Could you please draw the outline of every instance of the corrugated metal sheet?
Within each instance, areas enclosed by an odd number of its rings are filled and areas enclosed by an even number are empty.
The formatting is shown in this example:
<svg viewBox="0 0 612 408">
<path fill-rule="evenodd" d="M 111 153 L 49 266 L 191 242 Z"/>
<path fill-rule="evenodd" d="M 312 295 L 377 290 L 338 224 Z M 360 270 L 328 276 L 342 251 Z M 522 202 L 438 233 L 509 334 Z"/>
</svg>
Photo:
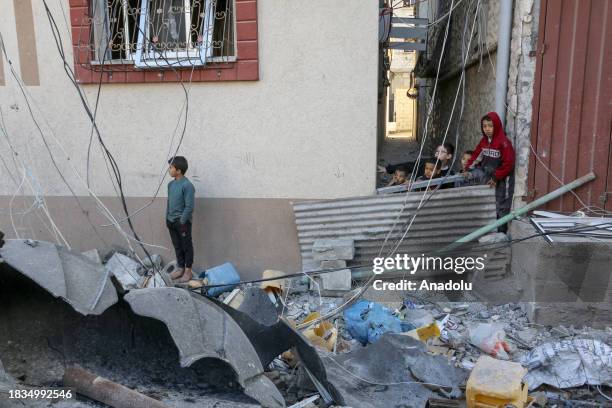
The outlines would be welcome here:
<svg viewBox="0 0 612 408">
<path fill-rule="evenodd" d="M 303 268 L 308 269 L 313 266 L 312 255 L 312 245 L 318 238 L 346 238 L 355 240 L 355 263 L 369 263 L 377 256 L 387 234 L 393 225 L 406 199 L 406 208 L 402 214 L 386 246 L 385 252 L 390 251 L 401 236 L 414 214 L 423 194 L 422 192 L 412 192 L 407 194 L 394 194 L 320 201 L 309 201 L 293 203 Z M 495 221 L 496 217 L 494 190 L 486 186 L 474 186 L 441 190 L 435 193 L 420 211 L 415 219 L 409 232 L 398 250 L 399 253 L 411 253 L 429 247 L 441 247 L 483 226 Z"/>
<path fill-rule="evenodd" d="M 612 52 L 612 0 L 542 0 L 541 8 L 533 107 L 532 142 L 538 156 L 564 184 L 592 171 L 597 175 L 597 179 L 576 190 L 582 201 L 587 204 L 612 209 L 612 196 L 604 193 L 612 191 Z M 559 183 L 532 154 L 530 159 L 529 180 L 530 196 L 535 199 L 559 187 Z M 574 211 L 582 206 L 573 195 L 568 194 L 549 203 L 546 208 L 558 211 Z"/>
</svg>

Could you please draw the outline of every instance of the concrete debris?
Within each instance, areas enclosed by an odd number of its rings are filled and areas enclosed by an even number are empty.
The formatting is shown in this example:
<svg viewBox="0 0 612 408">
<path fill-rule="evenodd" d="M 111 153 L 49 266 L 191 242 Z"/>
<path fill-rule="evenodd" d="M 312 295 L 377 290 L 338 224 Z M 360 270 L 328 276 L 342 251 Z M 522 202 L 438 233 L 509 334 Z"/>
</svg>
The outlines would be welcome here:
<svg viewBox="0 0 612 408">
<path fill-rule="evenodd" d="M 171 286 L 173 285 L 168 285 L 169 278 L 165 280 L 162 274 L 163 271 L 156 273 L 154 272 L 141 277 L 138 282 L 137 287 L 142 288 L 151 288 Z"/>
<path fill-rule="evenodd" d="M 257 353 L 250 341 L 236 321 L 231 318 L 213 301 L 178 288 L 157 288 L 131 291 L 124 297 L 135 313 L 162 321 L 168 328 L 178 348 L 181 366 L 187 367 L 204 358 L 215 358 L 223 360 L 233 368 L 245 393 L 258 401 L 265 407 L 284 407 L 284 399 L 270 380 L 262 374 L 264 370 Z M 182 316 L 181 320 L 175 317 Z"/>
<path fill-rule="evenodd" d="M 351 269 L 343 269 L 343 270 L 335 271 L 331 273 L 327 273 L 322 275 L 321 276 L 322 289 L 328 291 L 350 291 L 352 286 Z"/>
<path fill-rule="evenodd" d="M 82 252 L 82 255 L 93 261 L 93 262 L 98 264 L 102 264 L 102 259 L 98 250 L 97 249 L 93 249 L 88 251 Z"/>
<path fill-rule="evenodd" d="M 237 296 L 231 304 L 237 310 L 248 315 L 254 320 L 266 326 L 270 326 L 274 324 L 278 321 L 278 317 L 280 313 L 278 306 L 271 303 L 267 292 L 259 288 L 253 287 L 248 287 L 241 291 L 238 289 L 242 296 Z"/>
<path fill-rule="evenodd" d="M 339 269 L 346 268 L 347 262 L 346 264 L 346 260 L 322 260 L 320 266 L 321 270 Z"/>
<path fill-rule="evenodd" d="M 375 344 L 340 355 L 327 357 L 323 359 L 331 383 L 338 389 L 345 405 L 366 408 L 410 405 L 415 407 L 424 406 L 429 398 L 440 394 L 446 397 L 462 395 L 458 387 L 465 383 L 468 374 L 465 370 L 455 367 L 444 356 L 430 356 L 424 343 L 401 334 L 386 333 Z"/>
<path fill-rule="evenodd" d="M 138 285 L 141 280 L 141 265 L 133 259 L 118 252 L 109 259 L 105 266 L 106 270 L 113 276 L 114 276 L 124 291 L 138 288 Z"/>
<path fill-rule="evenodd" d="M 55 297 L 63 299 L 78 312 L 85 315 L 99 315 L 118 301 L 117 294 L 104 268 L 82 255 L 51 243 L 40 241 L 36 246 L 32 246 L 21 240 L 8 240 L 0 252 L 0 256 L 5 262 L 0 265 L 0 271 L 3 273 L 7 272 L 6 267 L 16 271 L 30 279 Z"/>
<path fill-rule="evenodd" d="M 149 257 L 144 257 L 143 262 L 144 266 L 148 269 L 161 269 L 163 262 L 161 255 L 157 254 L 153 254 Z"/>
<path fill-rule="evenodd" d="M 542 384 L 547 384 L 561 389 L 581 386 L 585 384 L 597 386 L 602 384 L 612 388 L 612 348 L 603 342 L 591 339 L 583 339 L 579 338 L 544 344 L 533 349 L 521 357 L 520 362 L 530 370 L 526 378 L 530 389 L 538 388 Z"/>
<path fill-rule="evenodd" d="M 349 239 L 317 239 L 312 246 L 312 253 L 314 261 L 344 260 L 353 260 L 355 252 L 354 241 Z"/>
<path fill-rule="evenodd" d="M 369 292 L 339 314 L 304 329 L 295 329 L 301 324 L 326 315 L 345 303 L 352 285 L 350 269 L 321 275 L 318 279 L 325 296 L 319 296 L 319 291 L 295 292 L 295 282 L 302 278 L 286 279 L 283 272 L 267 269 L 261 276 L 274 279 L 255 285 L 234 287 L 237 279 L 226 280 L 227 264 L 207 270 L 206 283 L 225 285 L 213 299 L 171 285 L 167 275 L 177 266 L 173 261 L 161 270 L 162 258 L 155 255 L 144 262 L 149 270 L 127 255 L 115 250 L 104 267 L 96 261 L 94 250 L 83 256 L 46 242 L 28 243 L 22 240 L 9 240 L 0 253 L 6 262 L 0 265 L 0 282 L 5 285 L 28 279 L 54 296 L 63 299 L 80 314 L 100 314 L 119 301 L 106 315 L 106 332 L 112 332 L 120 313 L 127 314 L 124 320 L 142 319 L 164 332 L 166 349 L 177 349 L 181 369 L 190 370 L 211 359 L 230 367 L 237 387 L 264 407 L 284 407 L 293 403 L 297 407 L 314 408 L 315 399 L 322 405 L 337 404 L 368 408 L 393 406 L 436 407 L 475 406 L 480 397 L 494 394 L 517 407 L 527 406 L 527 387 L 521 386 L 523 379 L 534 393 L 534 404 L 544 405 L 561 400 L 561 407 L 574 401 L 605 402 L 605 397 L 587 386 L 612 386 L 611 358 L 612 330 L 532 325 L 523 305 L 510 303 L 494 305 L 463 298 L 461 303 L 451 301 L 443 294 L 416 291 L 390 300 L 375 297 Z M 343 269 L 355 253 L 352 240 L 317 240 L 319 264 L 322 269 Z M 84 364 L 87 368 L 128 387 L 139 391 L 167 403 L 174 401 L 161 394 L 145 392 L 121 374 L 115 376 L 112 368 Z M 0 365 L 0 390 L 26 382 L 18 375 L 8 376 Z M 506 239 L 506 235 L 490 234 L 480 241 L 495 243 Z M 465 395 L 460 391 L 470 372 L 472 381 L 468 383 Z M 54 344 L 71 343 L 74 339 L 53 339 Z M 10 374 L 14 374 L 15 362 L 6 360 Z M 120 341 L 112 344 L 113 350 L 123 347 Z M 0 345 L 0 353 L 15 346 Z M 88 385 L 87 375 L 79 375 L 79 379 Z M 553 394 L 547 388 L 547 384 L 558 388 Z M 73 328 L 86 328 L 75 320 Z M 520 365 L 502 359 L 520 360 Z M 115 288 L 111 276 L 120 284 Z M 142 336 L 136 341 L 148 343 Z M 95 326 L 99 320 L 89 320 Z"/>
<path fill-rule="evenodd" d="M 168 406 L 157 400 L 137 392 L 126 387 L 94 374 L 80 367 L 74 366 L 66 368 L 63 379 L 63 386 L 74 389 L 77 393 L 115 408 L 169 408 Z"/>
</svg>

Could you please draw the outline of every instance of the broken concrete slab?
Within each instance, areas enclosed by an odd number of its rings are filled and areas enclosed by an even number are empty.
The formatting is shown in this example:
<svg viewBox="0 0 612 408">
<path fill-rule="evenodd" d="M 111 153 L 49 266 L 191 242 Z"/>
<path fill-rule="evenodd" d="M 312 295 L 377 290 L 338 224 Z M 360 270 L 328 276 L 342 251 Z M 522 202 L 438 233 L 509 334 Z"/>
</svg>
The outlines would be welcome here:
<svg viewBox="0 0 612 408">
<path fill-rule="evenodd" d="M 120 253 L 116 252 L 108 261 L 105 266 L 106 270 L 114 276 L 124 290 L 134 289 L 138 287 L 138 283 L 141 278 L 139 271 L 141 266 L 138 262 Z"/>
<path fill-rule="evenodd" d="M 93 249 L 88 251 L 82 252 L 82 255 L 93 261 L 93 262 L 98 264 L 102 264 L 102 259 L 97 249 Z"/>
<path fill-rule="evenodd" d="M 346 261 L 344 260 L 323 260 L 325 261 L 321 261 L 321 263 L 320 267 L 322 270 L 333 269 L 337 269 L 346 268 Z"/>
<path fill-rule="evenodd" d="M 336 271 L 320 275 L 321 282 L 323 290 L 330 291 L 347 291 L 351 290 L 352 284 L 351 269 L 344 269 L 342 270 Z"/>
<path fill-rule="evenodd" d="M 262 289 L 254 287 L 248 287 L 243 290 L 243 295 L 239 303 L 234 303 L 233 306 L 238 310 L 252 317 L 256 321 L 264 325 L 269 326 L 277 322 L 280 314 L 279 309 L 271 302 L 267 293 Z"/>
<path fill-rule="evenodd" d="M 82 255 L 51 243 L 37 240 L 37 245 L 33 246 L 21 240 L 9 240 L 0 251 L 0 255 L 6 262 L 0 266 L 0 274 L 3 267 L 9 267 L 26 276 L 55 297 L 64 299 L 68 303 L 78 312 L 85 315 L 93 314 L 98 315 L 117 302 L 117 294 L 104 268 Z"/>
<path fill-rule="evenodd" d="M 217 304 L 238 323 L 240 327 L 250 340 L 260 359 L 262 366 L 267 367 L 282 353 L 291 349 L 295 357 L 299 359 L 310 374 L 316 380 L 317 390 L 325 396 L 324 400 L 332 400 L 338 404 L 343 404 L 339 393 L 328 380 L 325 368 L 316 348 L 309 344 L 302 334 L 298 332 L 284 319 L 279 319 L 275 324 L 267 326 L 255 320 L 253 316 L 235 309 L 215 299 L 209 299 Z M 260 315 L 256 310 L 249 309 L 248 312 Z M 265 291 L 255 288 L 262 292 L 262 300 L 265 295 Z M 257 319 L 261 320 L 261 316 Z"/>
<path fill-rule="evenodd" d="M 143 263 L 146 268 L 151 269 L 161 269 L 163 262 L 161 255 L 157 254 L 153 254 L 149 257 L 145 257 L 143 260 Z"/>
<path fill-rule="evenodd" d="M 284 407 L 285 403 L 283 397 L 271 381 L 263 374 L 264 369 L 257 353 L 250 341 L 236 321 L 219 307 L 220 303 L 178 288 L 150 288 L 130 292 L 124 297 L 134 312 L 142 316 L 150 317 L 165 323 L 178 349 L 181 366 L 187 367 L 204 358 L 216 358 L 230 364 L 236 373 L 239 382 L 247 395 L 255 399 L 265 407 Z M 181 320 L 175 317 L 182 316 Z"/>
<path fill-rule="evenodd" d="M 355 251 L 354 241 L 350 239 L 317 239 L 314 243 L 312 249 L 312 253 L 314 261 L 339 260 L 353 260 Z"/>
<path fill-rule="evenodd" d="M 364 408 L 378 408 L 393 406 L 425 406 L 429 398 L 439 396 L 431 390 L 433 389 L 447 397 L 451 396 L 456 397 L 460 395 L 459 387 L 466 382 L 468 371 L 453 366 L 446 357 L 428 355 L 426 344 L 402 334 L 386 333 L 375 343 L 345 354 L 323 358 L 329 381 L 340 393 L 345 405 Z"/>
</svg>

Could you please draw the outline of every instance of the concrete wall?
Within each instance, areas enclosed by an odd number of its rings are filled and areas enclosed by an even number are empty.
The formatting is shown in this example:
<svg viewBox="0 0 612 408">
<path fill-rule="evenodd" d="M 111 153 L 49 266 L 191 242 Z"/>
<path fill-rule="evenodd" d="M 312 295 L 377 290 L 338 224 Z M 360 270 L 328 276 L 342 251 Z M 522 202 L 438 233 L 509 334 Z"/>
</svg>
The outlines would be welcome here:
<svg viewBox="0 0 612 408">
<path fill-rule="evenodd" d="M 294 226 L 287 202 L 290 198 L 330 198 L 370 194 L 375 186 L 378 34 L 378 5 L 376 1 L 368 1 L 355 8 L 350 0 L 331 3 L 322 1 L 298 2 L 268 0 L 258 2 L 260 79 L 256 82 L 194 83 L 189 86 L 189 113 L 185 135 L 179 152 L 190 159 L 189 178 L 194 182 L 199 200 L 195 210 L 196 237 L 228 237 L 228 231 L 236 231 L 235 240 L 242 240 L 240 226 L 250 218 L 262 213 L 260 199 L 278 199 L 281 204 L 269 206 L 267 217 L 257 219 L 256 234 L 249 236 L 255 248 L 263 249 L 257 241 L 265 233 L 275 234 L 266 223 L 271 219 Z M 153 196 L 164 172 L 171 143 L 179 140 L 175 130 L 185 99 L 180 84 L 117 85 L 102 86 L 97 121 L 106 145 L 113 154 L 122 172 L 125 195 L 135 200 Z M 27 90 L 35 104 L 32 108 L 61 172 L 76 195 L 85 197 L 86 158 L 91 125 L 79 103 L 77 94 L 64 73 L 42 2 L 32 1 L 40 86 L 28 86 Z M 74 206 L 70 190 L 58 174 L 21 94 L 4 61 L 5 86 L 0 86 L 0 107 L 9 138 L 26 168 L 24 187 L 15 194 L 43 195 L 63 201 L 51 214 L 63 220 L 58 225 L 78 250 L 100 245 L 90 241 L 90 232 L 82 232 L 72 221 Z M 0 154 L 11 171 L 3 169 L 0 179 L 0 195 L 3 199 L 1 229 L 12 235 L 12 227 L 5 216 L 10 199 L 25 174 L 20 162 L 13 163 L 4 135 L 0 135 Z M 18 74 L 29 68 L 21 67 L 13 1 L 0 2 L 0 25 L 8 54 Z M 93 142 L 90 170 L 91 190 L 103 197 L 116 197 L 98 142 Z M 236 203 L 236 214 L 219 222 L 208 221 L 219 215 L 205 204 L 211 198 L 229 200 L 244 200 L 245 206 Z M 71 60 L 67 25 L 62 15 L 68 11 L 68 0 L 47 2 L 61 30 L 68 56 Z M 272 252 L 286 250 L 297 267 L 296 248 L 283 231 Z M 163 225 L 163 208 L 162 204 L 146 208 L 142 217 Z M 167 242 L 164 231 L 154 228 L 142 238 L 156 243 Z M 209 253 L 203 259 L 221 259 L 234 243 L 224 242 L 219 256 Z M 84 86 L 88 100 L 93 104 L 98 86 Z M 165 179 L 160 190 L 161 203 L 166 194 Z M 30 213 L 25 216 L 34 224 L 41 222 Z M 255 255 L 246 250 L 240 257 Z"/>
<path fill-rule="evenodd" d="M 534 89 L 536 58 L 536 52 L 539 24 L 540 0 L 515 0 L 515 7 L 512 36 L 511 51 L 511 61 L 508 80 L 507 117 L 506 129 L 511 137 L 517 153 L 517 159 L 515 175 L 515 206 L 520 206 L 527 195 L 527 179 L 531 140 L 532 104 Z"/>
</svg>

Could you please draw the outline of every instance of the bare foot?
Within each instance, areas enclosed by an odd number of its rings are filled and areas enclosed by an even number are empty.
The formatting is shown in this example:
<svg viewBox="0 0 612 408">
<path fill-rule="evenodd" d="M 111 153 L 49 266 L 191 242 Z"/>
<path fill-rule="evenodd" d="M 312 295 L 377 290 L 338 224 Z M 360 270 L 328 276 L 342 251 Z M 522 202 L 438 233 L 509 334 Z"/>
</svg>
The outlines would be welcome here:
<svg viewBox="0 0 612 408">
<path fill-rule="evenodd" d="M 184 273 L 184 269 L 182 268 L 176 268 L 174 271 L 169 274 L 170 278 L 174 280 L 180 278 Z"/>
<path fill-rule="evenodd" d="M 192 278 L 193 277 L 192 270 L 191 268 L 186 268 L 185 271 L 181 277 L 176 280 L 177 283 L 184 283 L 189 282 Z"/>
</svg>

